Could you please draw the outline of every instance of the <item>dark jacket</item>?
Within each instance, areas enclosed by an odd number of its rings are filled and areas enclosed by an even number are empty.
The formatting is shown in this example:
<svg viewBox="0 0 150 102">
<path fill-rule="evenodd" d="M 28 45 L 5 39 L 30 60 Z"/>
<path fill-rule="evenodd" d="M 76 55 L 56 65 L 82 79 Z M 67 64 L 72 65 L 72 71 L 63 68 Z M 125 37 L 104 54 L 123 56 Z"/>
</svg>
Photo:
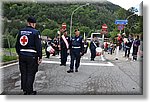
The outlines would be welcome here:
<svg viewBox="0 0 150 102">
<path fill-rule="evenodd" d="M 68 47 L 72 50 L 76 50 L 77 53 L 81 53 L 79 52 L 84 53 L 84 44 L 82 36 L 77 36 L 79 37 L 74 36 L 76 37 L 72 37 L 70 44 L 70 47 Z M 79 49 L 75 49 L 72 47 L 81 47 Z"/>
<path fill-rule="evenodd" d="M 20 30 L 18 35 L 17 38 L 16 46 L 14 47 L 16 47 L 16 51 L 18 55 L 33 56 L 38 56 L 41 60 L 42 56 L 42 49 L 41 40 L 41 36 L 39 31 L 35 29 L 30 26 L 28 26 Z M 36 51 L 36 53 L 32 52 L 20 51 L 22 49 L 30 49 Z"/>
<path fill-rule="evenodd" d="M 63 39 L 62 40 L 62 36 L 60 39 L 60 43 L 61 49 L 67 49 L 66 45 Z M 69 45 L 70 45 L 70 37 L 69 36 L 65 36 L 66 39 Z"/>
<path fill-rule="evenodd" d="M 91 41 L 90 46 L 90 50 L 96 50 L 97 46 L 95 42 L 93 41 Z M 94 43 L 95 43 L 95 44 L 94 45 Z M 96 45 L 96 46 L 95 47 L 95 45 Z"/>
<path fill-rule="evenodd" d="M 133 42 L 133 46 L 136 47 L 138 47 L 140 44 L 140 40 L 139 39 L 135 39 Z"/>
<path fill-rule="evenodd" d="M 130 37 L 129 36 L 128 41 L 129 42 L 125 43 L 126 48 L 131 48 L 133 42 L 133 38 L 131 37 Z"/>
</svg>

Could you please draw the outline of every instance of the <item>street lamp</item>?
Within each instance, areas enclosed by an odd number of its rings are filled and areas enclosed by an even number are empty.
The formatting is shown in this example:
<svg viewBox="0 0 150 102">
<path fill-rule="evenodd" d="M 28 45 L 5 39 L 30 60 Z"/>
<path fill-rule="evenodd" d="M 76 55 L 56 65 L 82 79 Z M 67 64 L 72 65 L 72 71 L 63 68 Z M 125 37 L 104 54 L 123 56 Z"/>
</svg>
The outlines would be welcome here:
<svg viewBox="0 0 150 102">
<path fill-rule="evenodd" d="M 131 16 L 135 15 L 135 13 L 130 15 L 125 19 L 128 20 Z"/>
<path fill-rule="evenodd" d="M 82 5 L 77 8 L 73 11 L 71 15 L 70 28 L 70 39 L 71 37 L 72 25 L 72 21 L 73 15 L 75 12 L 76 11 L 80 8 L 86 6 L 90 5 L 89 4 L 89 3 L 84 4 L 86 5 Z"/>
<path fill-rule="evenodd" d="M 135 13 L 130 15 L 125 19 L 128 20 L 131 16 L 135 15 Z M 125 27 L 124 29 L 124 34 L 125 32 Z"/>
</svg>

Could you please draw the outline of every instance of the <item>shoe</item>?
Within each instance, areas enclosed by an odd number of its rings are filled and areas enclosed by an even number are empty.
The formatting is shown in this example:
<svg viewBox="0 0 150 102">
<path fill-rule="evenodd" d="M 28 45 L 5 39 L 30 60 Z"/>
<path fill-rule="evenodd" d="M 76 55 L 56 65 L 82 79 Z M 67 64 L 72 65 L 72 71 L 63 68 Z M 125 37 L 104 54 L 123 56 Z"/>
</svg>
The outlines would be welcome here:
<svg viewBox="0 0 150 102">
<path fill-rule="evenodd" d="M 105 61 L 104 57 L 102 56 L 101 55 L 101 60 L 104 61 Z"/>
<path fill-rule="evenodd" d="M 94 61 L 94 59 L 91 59 L 91 61 Z"/>
<path fill-rule="evenodd" d="M 24 95 L 27 95 L 27 92 L 25 91 L 23 91 Z"/>
<path fill-rule="evenodd" d="M 132 61 L 137 61 L 135 59 Z"/>
<path fill-rule="evenodd" d="M 68 70 L 67 73 L 73 73 L 73 70 Z"/>
<path fill-rule="evenodd" d="M 60 66 L 66 66 L 66 64 L 60 64 Z"/>
<path fill-rule="evenodd" d="M 118 58 L 115 58 L 115 60 L 118 60 Z"/>
<path fill-rule="evenodd" d="M 38 93 L 35 91 L 31 91 L 33 92 L 28 92 L 27 95 L 36 95 Z"/>
<path fill-rule="evenodd" d="M 60 64 L 60 66 L 63 66 L 63 64 Z"/>
<path fill-rule="evenodd" d="M 78 69 L 76 69 L 75 72 L 78 72 Z"/>
</svg>

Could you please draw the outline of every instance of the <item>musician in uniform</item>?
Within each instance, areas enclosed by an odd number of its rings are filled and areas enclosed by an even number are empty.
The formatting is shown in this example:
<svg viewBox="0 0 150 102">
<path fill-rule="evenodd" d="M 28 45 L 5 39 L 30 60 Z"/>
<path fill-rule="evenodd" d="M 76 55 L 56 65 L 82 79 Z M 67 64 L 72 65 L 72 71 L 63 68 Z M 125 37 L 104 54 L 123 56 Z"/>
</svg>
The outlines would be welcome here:
<svg viewBox="0 0 150 102">
<path fill-rule="evenodd" d="M 60 66 L 66 66 L 67 59 L 68 53 L 67 53 L 69 48 L 70 38 L 71 37 L 67 36 L 67 31 L 65 31 L 67 30 L 63 31 L 63 34 L 60 39 L 60 43 L 61 53 L 61 62 Z"/>
</svg>

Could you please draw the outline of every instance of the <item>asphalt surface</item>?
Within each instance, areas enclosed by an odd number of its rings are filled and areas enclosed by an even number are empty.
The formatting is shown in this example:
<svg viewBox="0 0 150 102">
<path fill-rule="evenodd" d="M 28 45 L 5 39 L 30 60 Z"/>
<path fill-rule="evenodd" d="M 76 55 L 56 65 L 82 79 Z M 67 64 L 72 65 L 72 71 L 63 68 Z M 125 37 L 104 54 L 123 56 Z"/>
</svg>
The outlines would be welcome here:
<svg viewBox="0 0 150 102">
<path fill-rule="evenodd" d="M 68 59 L 67 66 L 60 66 L 60 61 L 59 56 L 53 56 L 52 55 L 50 59 L 43 58 L 43 63 L 39 66 L 39 70 L 37 74 L 36 73 L 36 77 L 34 85 L 34 89 L 39 93 L 36 94 L 41 95 L 94 95 L 121 95 L 119 94 L 128 95 L 139 95 L 143 94 L 143 86 L 142 63 L 141 59 L 138 59 L 138 61 L 132 61 L 130 60 L 126 61 L 126 58 L 123 57 L 123 52 L 120 53 L 120 55 L 119 60 L 114 60 L 115 56 L 105 53 L 106 61 L 101 61 L 99 56 L 96 57 L 95 61 L 90 61 L 90 56 L 89 52 L 81 58 L 81 65 L 79 69 L 79 72 L 69 73 L 65 72 L 69 69 L 69 64 L 70 60 L 69 56 Z M 2 86 L 1 94 L 10 95 L 23 95 L 22 90 L 20 90 L 20 73 L 18 67 L 18 63 L 16 63 L 9 65 L 0 67 L 1 77 L 1 88 Z"/>
</svg>

